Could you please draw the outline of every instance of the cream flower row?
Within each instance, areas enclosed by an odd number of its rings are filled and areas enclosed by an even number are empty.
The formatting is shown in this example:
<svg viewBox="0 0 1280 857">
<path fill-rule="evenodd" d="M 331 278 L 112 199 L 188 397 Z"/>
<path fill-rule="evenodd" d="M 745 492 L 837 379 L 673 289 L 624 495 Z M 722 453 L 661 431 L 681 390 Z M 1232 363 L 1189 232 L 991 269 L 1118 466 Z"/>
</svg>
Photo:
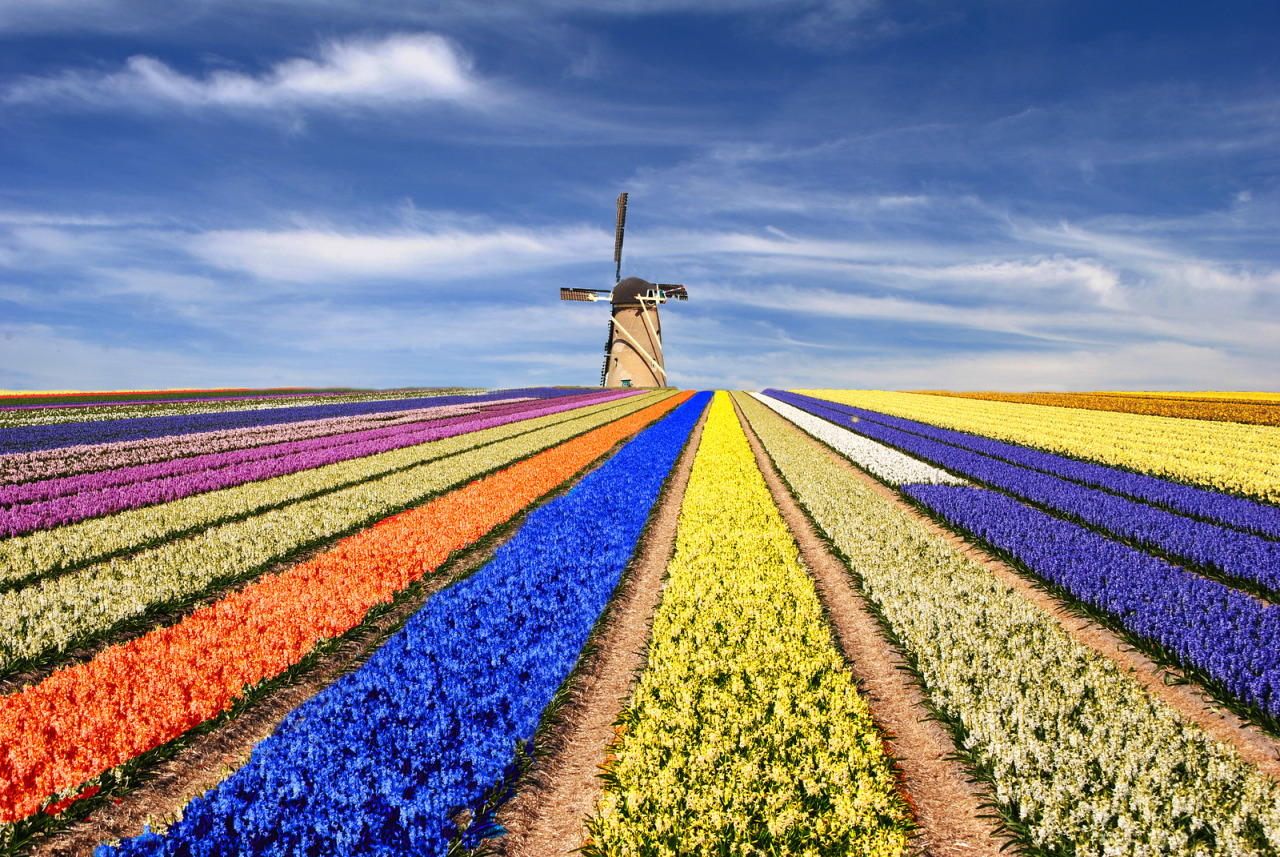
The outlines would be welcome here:
<svg viewBox="0 0 1280 857">
<path fill-rule="evenodd" d="M 609 420 L 655 400 L 650 396 L 641 396 L 514 423 L 242 485 L 21 536 L 0 540 L 0 584 L 27 581 L 55 571 L 73 568 L 127 551 L 135 550 L 187 533 L 255 514 L 467 450 L 542 428 L 609 413 Z"/>
<path fill-rule="evenodd" d="M 905 393 L 858 390 L 802 390 L 797 392 L 896 416 L 1102 463 L 1280 503 L 1280 427 L 1219 422 Z"/>
<path fill-rule="evenodd" d="M 864 437 L 771 397 L 752 392 L 751 396 L 849 459 L 855 464 L 891 485 L 916 484 L 968 484 L 962 479 L 869 438 Z"/>
<path fill-rule="evenodd" d="M 726 393 L 716 393 L 680 512 L 677 542 L 661 604 L 655 616 L 648 664 L 622 720 L 627 724 L 606 770 L 610 786 L 590 827 L 594 852 L 608 855 L 823 854 L 898 855 L 906 848 L 910 817 L 866 705 L 834 647 L 812 581 L 800 563 L 797 549 L 768 493 Z"/>
<path fill-rule="evenodd" d="M 92 565 L 69 574 L 0 595 L 0 674 L 23 662 L 65 651 L 159 605 L 189 600 L 220 581 L 243 578 L 299 550 L 346 533 L 582 433 L 654 402 L 653 396 L 627 398 L 625 408 L 602 411 L 405 470 L 227 524 L 120 559 Z"/>
<path fill-rule="evenodd" d="M 994 781 L 994 798 L 1024 827 L 1031 842 L 1049 851 L 1090 855 L 1225 854 L 1235 855 L 1274 854 L 1280 843 L 1280 794 L 1275 783 L 1144 691 L 1107 659 L 1074 642 L 1054 619 L 838 466 L 787 423 L 744 396 L 741 405 L 800 502 L 838 549 L 915 664 L 933 704 L 963 726 L 964 744 Z"/>
</svg>

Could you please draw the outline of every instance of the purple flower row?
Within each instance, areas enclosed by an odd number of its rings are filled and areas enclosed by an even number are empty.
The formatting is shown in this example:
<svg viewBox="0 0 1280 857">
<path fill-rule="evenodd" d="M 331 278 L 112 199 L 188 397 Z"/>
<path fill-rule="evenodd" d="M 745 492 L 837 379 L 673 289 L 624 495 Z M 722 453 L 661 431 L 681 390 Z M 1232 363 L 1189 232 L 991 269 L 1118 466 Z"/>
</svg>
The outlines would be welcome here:
<svg viewBox="0 0 1280 857">
<path fill-rule="evenodd" d="M 1094 532 L 1026 506 L 1000 493 L 966 486 L 914 485 L 901 489 L 953 525 L 980 538 L 1019 561 L 1037 575 L 1115 619 L 1131 634 L 1157 644 L 1184 665 L 1207 675 L 1233 697 L 1274 717 L 1280 714 L 1280 606 L 1262 602 L 1228 586 L 1193 574 Z"/>
<path fill-rule="evenodd" d="M 272 458 L 260 458 L 201 471 L 100 489 L 85 488 L 78 494 L 0 510 L 0 537 L 17 535 L 177 499 L 432 441 L 602 402 L 633 394 L 628 391 L 608 394 L 591 394 L 563 398 L 552 402 L 537 401 L 510 406 L 501 413 L 473 415 L 392 429 L 390 434 L 350 444 L 288 453 Z M 85 478 L 99 477 L 104 474 L 88 474 Z M 281 444 L 290 448 L 302 444 Z"/>
<path fill-rule="evenodd" d="M 0 405 L 0 411 L 27 411 L 32 410 L 101 407 L 112 407 L 153 404 L 176 404 L 200 402 L 230 402 L 234 401 L 255 402 L 274 399 L 307 397 L 318 398 L 360 395 L 360 391 L 345 391 L 323 392 L 301 390 L 296 392 L 255 394 L 250 390 L 233 393 L 229 392 L 222 395 L 194 396 L 179 398 L 131 398 L 127 393 L 118 398 L 105 398 L 89 397 L 76 401 L 29 404 Z"/>
<path fill-rule="evenodd" d="M 0 453 L 8 453 L 211 431 L 221 429 L 268 425 L 333 417 L 385 413 L 432 406 L 486 401 L 511 397 L 555 398 L 582 393 L 578 390 L 542 387 L 497 391 L 476 395 L 438 396 L 245 410 L 158 417 L 148 417 L 28 426 L 0 429 Z"/>
<path fill-rule="evenodd" d="M 391 426 L 462 414 L 474 413 L 478 410 L 530 399 L 519 397 L 485 402 L 470 402 L 380 414 L 351 416 L 213 431 L 0 455 L 0 486 L 60 478 L 107 469 L 130 467 L 175 459 L 283 442 Z"/>
<path fill-rule="evenodd" d="M 865 419 L 854 421 L 847 415 L 827 406 L 826 402 L 794 394 L 772 393 L 790 404 L 876 440 L 881 441 L 972 480 L 983 483 L 1119 537 L 1207 569 L 1214 569 L 1232 578 L 1261 585 L 1271 591 L 1280 591 L 1280 542 L 1190 518 L 985 455 Z"/>
<path fill-rule="evenodd" d="M 1058 455 L 845 405 L 805 397 L 839 412 L 918 434 L 1088 485 L 1141 500 L 1189 515 L 1280 540 L 1280 507 L 1222 493 Z"/>
<path fill-rule="evenodd" d="M 0 508 L 46 501 L 56 498 L 204 471 L 207 472 L 237 464 L 357 444 L 381 438 L 405 436 L 432 427 L 445 426 L 468 419 L 481 410 L 487 415 L 514 413 L 543 406 L 543 400 L 526 400 L 521 403 L 511 403 L 485 408 L 475 405 L 448 406 L 415 421 L 330 433 L 316 437 L 282 438 L 276 442 L 201 453 L 138 465 L 119 465 L 107 470 L 0 487 Z M 287 432 L 290 426 L 279 427 Z"/>
</svg>

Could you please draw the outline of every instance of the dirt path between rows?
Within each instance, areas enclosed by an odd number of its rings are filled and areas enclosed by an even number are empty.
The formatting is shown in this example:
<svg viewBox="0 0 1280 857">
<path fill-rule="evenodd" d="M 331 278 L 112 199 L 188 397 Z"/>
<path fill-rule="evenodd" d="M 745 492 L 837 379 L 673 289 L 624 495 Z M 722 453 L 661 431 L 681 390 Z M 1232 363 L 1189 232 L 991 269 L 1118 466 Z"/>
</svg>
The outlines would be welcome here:
<svg viewBox="0 0 1280 857">
<path fill-rule="evenodd" d="M 614 724 L 645 662 L 653 615 L 661 596 L 667 563 L 673 551 L 680 508 L 709 408 L 700 417 L 678 462 L 640 550 L 640 556 L 610 608 L 593 652 L 575 679 L 571 698 L 560 712 L 559 721 L 529 779 L 496 817 L 508 833 L 494 842 L 502 857 L 546 857 L 571 854 L 588 840 L 585 822 L 602 798 L 602 784 L 597 775 L 614 735 Z"/>
<path fill-rule="evenodd" d="M 1057 599 L 1036 586 L 1013 567 L 936 522 L 901 498 L 899 494 L 856 467 L 842 456 L 801 430 L 795 429 L 803 438 L 819 449 L 838 465 L 927 529 L 973 560 L 1056 620 L 1075 641 L 1116 663 L 1120 670 L 1139 683 L 1149 695 L 1167 704 L 1188 722 L 1196 724 L 1216 740 L 1231 745 L 1243 759 L 1274 779 L 1280 779 L 1280 740 L 1257 729 L 1221 706 L 1193 684 L 1183 683 L 1177 671 L 1160 667 L 1113 632 L 1072 612 Z M 1165 678 L 1179 682 L 1171 685 Z"/>
<path fill-rule="evenodd" d="M 496 550 L 514 537 L 529 514 L 566 492 L 609 459 L 632 435 L 555 490 L 485 536 L 475 546 L 458 552 L 421 582 L 421 590 L 360 630 L 295 679 L 249 707 L 234 720 L 194 739 L 190 745 L 146 772 L 147 782 L 124 796 L 119 803 L 98 809 L 89 817 L 36 841 L 27 852 L 32 857 L 84 857 L 103 841 L 130 838 L 141 834 L 145 825 L 162 828 L 174 820 L 190 800 L 219 784 L 246 763 L 254 746 L 272 734 L 287 714 L 366 662 L 388 636 L 420 609 L 435 593 L 490 561 Z M 275 573 L 334 547 L 342 538 L 331 540 L 287 564 L 272 568 Z"/>
<path fill-rule="evenodd" d="M 982 816 L 981 802 L 986 796 L 979 786 L 971 784 L 964 765 L 948 757 L 956 751 L 949 734 L 929 716 L 921 690 L 900 670 L 906 661 L 884 636 L 861 596 L 854 590 L 844 563 L 828 548 L 779 476 L 735 399 L 734 404 L 761 471 L 778 508 L 794 536 L 833 625 L 838 642 L 879 727 L 891 736 L 889 741 L 915 809 L 920 832 L 912 845 L 935 857 L 966 855 L 997 857 L 1005 840 L 996 836 L 994 825 Z"/>
</svg>

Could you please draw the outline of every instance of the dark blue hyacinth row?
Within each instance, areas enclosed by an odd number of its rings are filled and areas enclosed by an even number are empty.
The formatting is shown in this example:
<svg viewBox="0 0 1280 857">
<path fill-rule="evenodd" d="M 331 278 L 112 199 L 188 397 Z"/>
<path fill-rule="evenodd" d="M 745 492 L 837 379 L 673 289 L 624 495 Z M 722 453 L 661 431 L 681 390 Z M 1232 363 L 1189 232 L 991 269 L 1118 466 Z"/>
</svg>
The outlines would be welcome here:
<svg viewBox="0 0 1280 857">
<path fill-rule="evenodd" d="M 1266 588 L 1269 592 L 1280 592 L 1280 543 L 1237 530 L 1198 520 L 999 459 L 883 423 L 883 415 L 852 420 L 848 414 L 831 407 L 823 400 L 772 390 L 769 395 L 866 436 L 902 450 L 972 480 L 988 485 L 1124 539 L 1193 565 Z M 925 429 L 924 424 L 895 420 Z"/>
<path fill-rule="evenodd" d="M 801 396 L 804 400 L 816 402 L 834 411 L 927 437 L 1050 474 L 1164 507 L 1188 515 L 1240 529 L 1280 539 L 1280 507 L 1094 463 L 1080 461 L 1046 452 L 824 400 Z M 777 390 L 765 390 L 766 394 L 778 397 L 793 403 L 796 395 Z"/>
<path fill-rule="evenodd" d="M 116 442 L 246 427 L 273 425 L 298 421 L 373 414 L 515 397 L 549 398 L 583 393 L 581 389 L 526 388 L 471 395 L 439 396 L 217 412 L 212 413 L 51 424 L 0 429 L 0 454 L 58 448 L 77 445 Z"/>
<path fill-rule="evenodd" d="M 164 837 L 148 833 L 114 847 L 98 846 L 97 857 L 252 855 L 439 855 L 447 851 L 454 810 L 469 805 L 473 816 L 463 844 L 474 847 L 481 836 L 500 830 L 481 800 L 486 790 L 511 772 L 517 740 L 532 738 L 542 713 L 575 664 L 593 626 L 617 584 L 666 478 L 711 394 L 700 393 L 640 435 L 565 496 L 532 514 L 517 535 L 478 573 L 438 593 L 362 667 L 290 714 L 272 736 L 256 747 L 247 765 L 203 798 L 193 801 Z"/>
<path fill-rule="evenodd" d="M 1280 606 L 1268 604 L 1221 583 L 1196 575 L 1097 533 L 1029 507 L 998 492 L 965 486 L 909 485 L 901 490 L 951 523 L 1012 556 L 1036 574 L 1119 621 L 1131 634 L 1156 642 L 1181 663 L 1207 673 L 1231 695 L 1273 716 L 1280 716 Z"/>
</svg>

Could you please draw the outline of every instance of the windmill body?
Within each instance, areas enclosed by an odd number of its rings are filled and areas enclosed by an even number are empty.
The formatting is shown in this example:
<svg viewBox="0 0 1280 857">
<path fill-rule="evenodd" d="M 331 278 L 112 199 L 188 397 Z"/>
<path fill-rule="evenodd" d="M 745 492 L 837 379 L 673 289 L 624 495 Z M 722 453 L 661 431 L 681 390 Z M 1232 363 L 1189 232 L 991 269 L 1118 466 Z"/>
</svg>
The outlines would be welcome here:
<svg viewBox="0 0 1280 857">
<path fill-rule="evenodd" d="M 661 340 L 661 327 L 655 301 L 647 296 L 657 288 L 654 284 L 635 277 L 620 281 L 611 294 L 611 317 L 609 338 L 606 345 L 605 364 L 602 368 L 603 386 L 667 387 Z"/>
<path fill-rule="evenodd" d="M 651 283 L 638 277 L 620 278 L 622 245 L 628 194 L 622 193 L 618 200 L 618 215 L 615 245 L 615 288 L 608 292 L 611 310 L 600 381 L 603 387 L 668 387 L 662 350 L 661 327 L 657 306 L 670 300 L 687 300 L 687 292 L 683 285 Z M 561 299 L 575 301 L 600 301 L 606 289 L 561 288 Z"/>
</svg>

